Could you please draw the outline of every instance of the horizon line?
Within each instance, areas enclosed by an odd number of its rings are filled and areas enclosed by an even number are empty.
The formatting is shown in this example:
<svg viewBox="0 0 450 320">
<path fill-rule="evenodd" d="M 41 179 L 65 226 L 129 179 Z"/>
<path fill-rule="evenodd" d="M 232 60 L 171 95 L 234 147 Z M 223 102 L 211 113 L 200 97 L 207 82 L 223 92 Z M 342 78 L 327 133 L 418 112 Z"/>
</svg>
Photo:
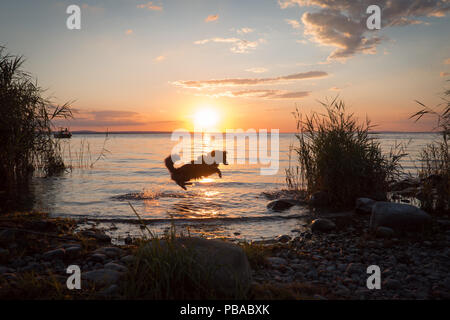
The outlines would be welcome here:
<svg viewBox="0 0 450 320">
<path fill-rule="evenodd" d="M 70 132 L 73 134 L 170 134 L 174 131 L 146 131 L 148 130 L 140 131 L 106 131 L 84 130 L 76 130 Z M 383 131 L 368 131 L 372 134 L 391 133 L 414 134 L 433 133 L 437 134 L 441 132 L 433 131 L 400 131 L 387 130 Z M 226 134 L 226 132 L 199 132 L 191 131 L 188 133 L 219 133 Z M 297 134 L 298 132 L 285 131 L 287 132 L 278 132 L 281 134 Z M 58 131 L 53 131 L 56 132 Z M 242 132 L 245 133 L 247 132 Z"/>
</svg>

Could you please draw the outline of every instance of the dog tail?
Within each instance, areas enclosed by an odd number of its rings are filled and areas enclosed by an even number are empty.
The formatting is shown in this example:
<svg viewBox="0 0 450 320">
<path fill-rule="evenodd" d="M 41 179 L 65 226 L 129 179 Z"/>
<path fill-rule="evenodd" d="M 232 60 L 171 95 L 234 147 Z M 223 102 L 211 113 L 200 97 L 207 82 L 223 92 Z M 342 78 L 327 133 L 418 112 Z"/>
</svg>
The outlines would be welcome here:
<svg viewBox="0 0 450 320">
<path fill-rule="evenodd" d="M 165 165 L 169 171 L 171 173 L 175 172 L 174 162 L 173 161 L 171 156 L 167 156 L 169 157 L 165 158 L 164 163 L 165 161 Z"/>
</svg>

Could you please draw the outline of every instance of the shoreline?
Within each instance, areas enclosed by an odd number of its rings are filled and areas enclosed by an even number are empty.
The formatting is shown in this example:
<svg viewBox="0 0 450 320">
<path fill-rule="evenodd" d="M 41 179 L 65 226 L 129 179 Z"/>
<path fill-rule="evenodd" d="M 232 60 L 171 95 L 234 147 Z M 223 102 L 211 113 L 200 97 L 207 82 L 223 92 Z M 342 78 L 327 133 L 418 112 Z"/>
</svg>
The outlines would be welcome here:
<svg viewBox="0 0 450 320">
<path fill-rule="evenodd" d="M 341 299 L 450 299 L 450 277 L 447 272 L 450 268 L 450 221 L 448 217 L 433 219 L 431 229 L 422 234 L 409 233 L 395 238 L 379 238 L 368 232 L 369 217 L 356 214 L 342 217 L 326 217 L 336 224 L 335 230 L 328 232 L 314 232 L 310 229 L 299 233 L 295 238 L 285 235 L 275 239 L 238 244 L 245 253 L 251 267 L 251 286 L 246 299 Z M 71 219 L 51 218 L 41 213 L 16 214 L 1 217 L 0 227 L 0 296 L 5 299 L 40 299 L 44 298 L 69 299 L 127 299 L 119 292 L 142 240 L 138 239 L 132 244 L 112 246 L 110 237 L 95 228 L 77 232 L 77 222 Z M 64 288 L 67 278 L 66 267 L 71 264 L 79 264 L 82 271 L 83 284 L 89 283 L 87 288 L 79 292 Z M 366 288 L 367 267 L 374 264 L 381 266 L 381 290 L 370 290 Z M 39 279 L 41 283 L 36 289 L 34 279 Z"/>
</svg>

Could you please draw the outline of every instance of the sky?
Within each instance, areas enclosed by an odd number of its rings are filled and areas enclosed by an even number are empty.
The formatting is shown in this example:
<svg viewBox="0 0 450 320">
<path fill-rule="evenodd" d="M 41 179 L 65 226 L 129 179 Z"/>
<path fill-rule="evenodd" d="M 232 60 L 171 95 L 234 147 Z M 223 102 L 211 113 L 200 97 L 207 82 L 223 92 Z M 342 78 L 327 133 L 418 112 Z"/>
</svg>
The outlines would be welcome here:
<svg viewBox="0 0 450 320">
<path fill-rule="evenodd" d="M 147 1 L 122 0 L 86 1 L 17 0 L 0 2 L 0 45 L 5 46 L 9 53 L 22 55 L 27 59 L 23 67 L 35 77 L 47 96 L 57 103 L 71 102 L 75 118 L 66 124 L 71 130 L 122 131 L 170 131 L 180 129 L 192 130 L 195 123 L 200 122 L 202 115 L 213 115 L 218 129 L 278 129 L 282 132 L 295 132 L 296 124 L 292 113 L 297 108 L 303 113 L 324 112 L 319 102 L 339 97 L 346 103 L 348 110 L 362 120 L 368 117 L 379 131 L 429 131 L 435 123 L 430 118 L 416 124 L 408 117 L 419 109 L 418 100 L 432 107 L 439 103 L 450 78 L 450 0 L 163 0 Z M 65 11 L 71 3 L 81 7 L 81 30 L 69 30 L 65 24 L 69 16 Z M 381 30 L 367 29 L 367 6 L 376 4 L 381 8 Z"/>
</svg>

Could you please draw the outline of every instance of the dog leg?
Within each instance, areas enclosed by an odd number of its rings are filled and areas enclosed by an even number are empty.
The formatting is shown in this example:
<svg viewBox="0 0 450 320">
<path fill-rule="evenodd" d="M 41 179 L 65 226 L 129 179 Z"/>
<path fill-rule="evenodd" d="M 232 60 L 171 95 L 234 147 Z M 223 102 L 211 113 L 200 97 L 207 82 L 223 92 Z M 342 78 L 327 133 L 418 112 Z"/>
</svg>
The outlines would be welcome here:
<svg viewBox="0 0 450 320">
<path fill-rule="evenodd" d="M 186 184 L 180 181 L 176 181 L 176 182 L 182 189 L 187 190 L 187 188 L 185 186 Z"/>
<path fill-rule="evenodd" d="M 220 179 L 221 177 L 222 179 L 222 174 L 220 170 L 220 169 L 217 168 L 216 171 Z"/>
</svg>

